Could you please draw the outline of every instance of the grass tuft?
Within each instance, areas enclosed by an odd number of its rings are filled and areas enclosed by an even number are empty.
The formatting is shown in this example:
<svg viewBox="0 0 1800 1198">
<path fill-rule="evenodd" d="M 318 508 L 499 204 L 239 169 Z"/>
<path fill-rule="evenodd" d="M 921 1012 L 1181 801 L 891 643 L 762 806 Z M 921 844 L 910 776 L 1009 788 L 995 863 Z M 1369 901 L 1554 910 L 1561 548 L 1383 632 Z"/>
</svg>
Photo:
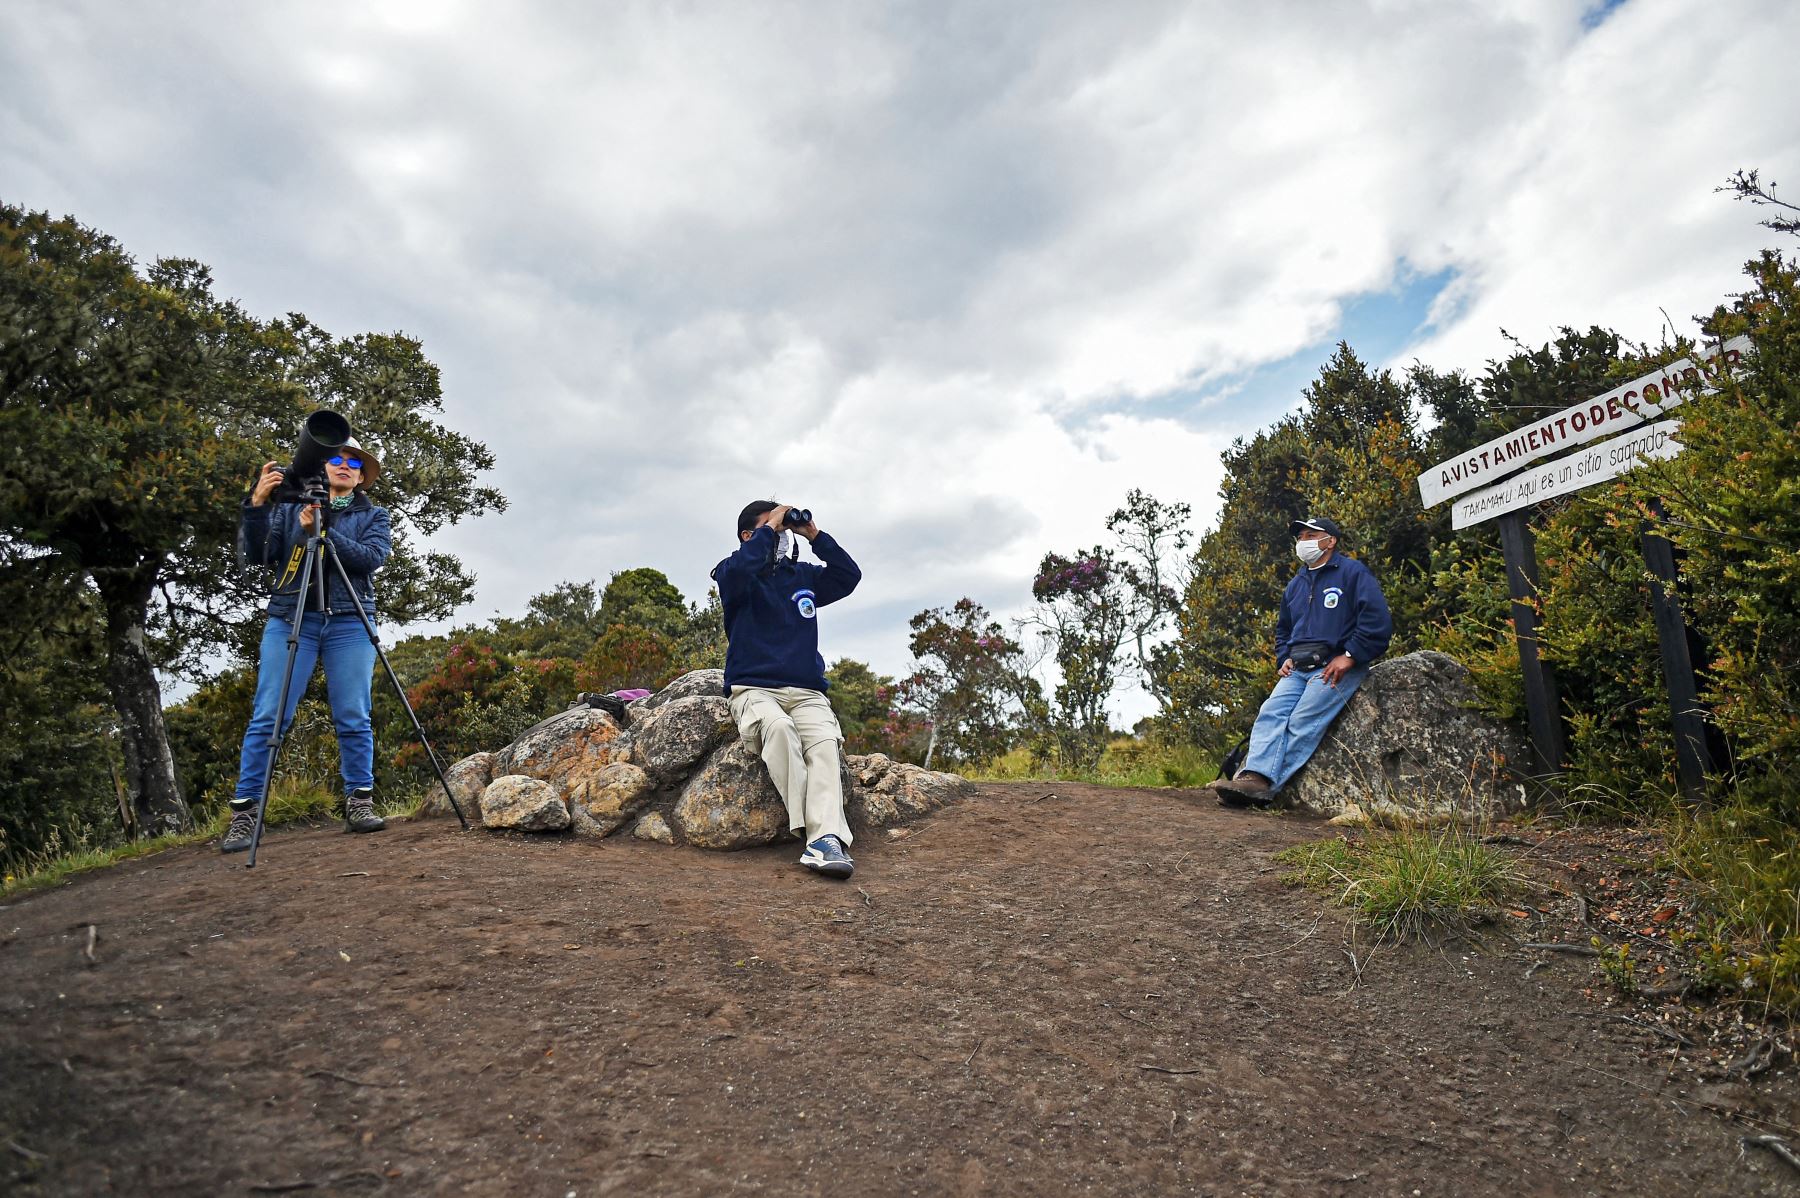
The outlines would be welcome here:
<svg viewBox="0 0 1800 1198">
<path fill-rule="evenodd" d="M 1495 908 L 1524 887 L 1510 857 L 1480 842 L 1478 835 L 1456 824 L 1433 828 L 1410 828 L 1372 834 L 1361 840 L 1335 839 L 1295 846 L 1277 855 L 1277 859 L 1295 868 L 1286 881 L 1328 892 L 1383 936 L 1419 936 L 1435 926 L 1464 924 L 1492 913 Z"/>
</svg>

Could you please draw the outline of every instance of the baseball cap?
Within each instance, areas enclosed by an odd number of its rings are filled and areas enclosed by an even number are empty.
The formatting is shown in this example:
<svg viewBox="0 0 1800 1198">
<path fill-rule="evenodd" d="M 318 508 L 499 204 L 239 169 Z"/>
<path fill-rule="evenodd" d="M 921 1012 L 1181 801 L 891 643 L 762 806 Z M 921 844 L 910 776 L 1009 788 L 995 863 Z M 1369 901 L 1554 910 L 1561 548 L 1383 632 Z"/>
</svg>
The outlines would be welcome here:
<svg viewBox="0 0 1800 1198">
<path fill-rule="evenodd" d="M 1289 526 L 1290 535 L 1297 537 L 1304 531 L 1311 530 L 1322 532 L 1336 539 L 1342 540 L 1342 531 L 1335 521 L 1321 516 L 1292 521 Z"/>
</svg>

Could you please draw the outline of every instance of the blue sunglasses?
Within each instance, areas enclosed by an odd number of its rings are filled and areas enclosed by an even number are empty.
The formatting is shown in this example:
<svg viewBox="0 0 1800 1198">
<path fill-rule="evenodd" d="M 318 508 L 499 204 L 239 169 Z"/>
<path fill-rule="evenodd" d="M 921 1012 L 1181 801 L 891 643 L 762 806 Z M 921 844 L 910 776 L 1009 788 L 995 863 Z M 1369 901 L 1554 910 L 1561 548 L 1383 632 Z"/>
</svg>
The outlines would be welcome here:
<svg viewBox="0 0 1800 1198">
<path fill-rule="evenodd" d="M 332 466 L 343 467 L 354 469 L 362 469 L 363 461 L 359 458 L 340 455 L 329 458 L 327 463 Z"/>
</svg>

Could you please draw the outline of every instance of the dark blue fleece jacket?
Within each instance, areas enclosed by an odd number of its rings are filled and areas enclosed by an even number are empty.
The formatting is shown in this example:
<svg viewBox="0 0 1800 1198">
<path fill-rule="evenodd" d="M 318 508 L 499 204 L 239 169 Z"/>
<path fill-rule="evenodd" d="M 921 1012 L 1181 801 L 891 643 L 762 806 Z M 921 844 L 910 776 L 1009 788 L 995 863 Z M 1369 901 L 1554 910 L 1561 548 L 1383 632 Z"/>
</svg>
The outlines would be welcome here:
<svg viewBox="0 0 1800 1198">
<path fill-rule="evenodd" d="M 733 686 L 796 687 L 826 692 L 825 663 L 818 649 L 816 609 L 848 596 L 862 579 L 859 567 L 828 533 L 820 532 L 811 542 L 812 550 L 826 565 L 774 559 L 779 534 L 765 524 L 711 572 L 719 590 L 728 640 L 724 684 L 728 696 Z"/>
<path fill-rule="evenodd" d="M 1361 562 L 1335 552 L 1325 564 L 1315 569 L 1301 569 L 1290 581 L 1284 593 L 1276 631 L 1276 661 L 1285 661 L 1293 645 L 1308 642 L 1326 642 L 1335 650 L 1349 652 L 1357 665 L 1369 665 L 1387 649 L 1392 633 L 1392 618 L 1383 593 L 1372 572 Z"/>
<path fill-rule="evenodd" d="M 295 613 L 303 551 L 308 535 L 298 522 L 302 505 L 289 503 L 254 506 L 244 500 L 238 536 L 239 553 L 248 563 L 273 567 L 279 572 L 266 609 L 270 614 L 291 622 Z M 390 514 L 358 491 L 346 510 L 329 513 L 327 536 L 343 565 L 355 593 L 371 621 L 376 618 L 375 597 L 371 576 L 391 554 Z M 315 562 L 314 569 L 326 569 L 328 610 L 354 618 L 354 608 L 342 580 L 328 562 Z"/>
</svg>

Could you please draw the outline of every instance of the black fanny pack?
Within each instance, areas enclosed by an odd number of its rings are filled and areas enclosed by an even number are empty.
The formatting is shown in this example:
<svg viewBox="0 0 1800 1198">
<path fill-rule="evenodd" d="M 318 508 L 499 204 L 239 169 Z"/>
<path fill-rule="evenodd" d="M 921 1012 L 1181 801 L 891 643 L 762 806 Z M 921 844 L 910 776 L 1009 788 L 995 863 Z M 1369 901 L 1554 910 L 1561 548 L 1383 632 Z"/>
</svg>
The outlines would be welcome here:
<svg viewBox="0 0 1800 1198">
<path fill-rule="evenodd" d="M 1335 646 L 1327 642 L 1309 641 L 1296 643 L 1290 646 L 1289 657 L 1294 663 L 1296 669 L 1307 670 L 1321 667 L 1331 660 L 1336 654 Z"/>
</svg>

